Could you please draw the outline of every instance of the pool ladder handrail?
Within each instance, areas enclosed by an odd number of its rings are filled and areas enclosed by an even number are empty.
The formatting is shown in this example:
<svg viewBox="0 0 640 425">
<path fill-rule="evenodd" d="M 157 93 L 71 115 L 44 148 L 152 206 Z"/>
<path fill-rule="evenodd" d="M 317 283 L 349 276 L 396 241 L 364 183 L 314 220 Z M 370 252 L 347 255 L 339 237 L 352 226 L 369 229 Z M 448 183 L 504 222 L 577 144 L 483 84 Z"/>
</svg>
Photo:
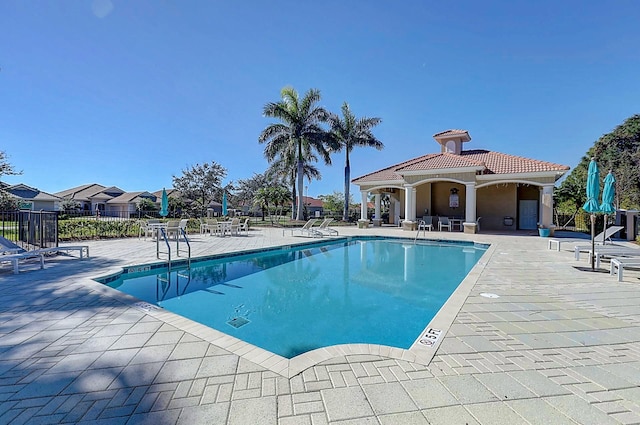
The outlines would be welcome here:
<svg viewBox="0 0 640 425">
<path fill-rule="evenodd" d="M 158 228 L 159 232 L 156 238 L 156 254 L 158 259 L 160 259 L 160 254 L 167 254 L 168 258 L 167 260 L 168 264 L 168 272 L 171 272 L 172 261 L 171 252 L 171 248 L 168 237 L 164 228 Z M 191 246 L 184 229 L 180 228 L 178 230 L 178 235 L 176 239 L 176 251 L 178 258 L 181 252 L 187 253 L 187 267 L 190 268 L 191 258 Z M 187 250 L 180 250 L 180 232 L 182 235 L 187 245 Z M 166 252 L 160 251 L 160 236 L 161 234 L 167 248 Z"/>
<path fill-rule="evenodd" d="M 420 232 L 422 229 L 425 233 L 425 238 L 426 236 L 426 228 L 421 229 L 421 224 L 423 224 L 426 222 L 423 220 L 419 220 L 417 228 L 417 232 L 414 239 L 414 243 L 415 245 Z"/>
</svg>

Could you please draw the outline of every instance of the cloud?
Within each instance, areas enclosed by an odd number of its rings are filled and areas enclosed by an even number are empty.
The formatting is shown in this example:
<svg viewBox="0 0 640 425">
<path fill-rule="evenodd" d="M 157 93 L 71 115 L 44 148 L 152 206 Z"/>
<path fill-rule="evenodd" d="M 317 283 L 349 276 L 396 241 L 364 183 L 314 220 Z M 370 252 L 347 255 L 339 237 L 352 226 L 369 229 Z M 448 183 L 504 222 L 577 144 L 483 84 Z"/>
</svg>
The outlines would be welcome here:
<svg viewBox="0 0 640 425">
<path fill-rule="evenodd" d="M 92 5 L 92 10 L 95 16 L 99 18 L 104 18 L 110 14 L 113 10 L 114 6 L 111 0 L 93 0 Z"/>
</svg>

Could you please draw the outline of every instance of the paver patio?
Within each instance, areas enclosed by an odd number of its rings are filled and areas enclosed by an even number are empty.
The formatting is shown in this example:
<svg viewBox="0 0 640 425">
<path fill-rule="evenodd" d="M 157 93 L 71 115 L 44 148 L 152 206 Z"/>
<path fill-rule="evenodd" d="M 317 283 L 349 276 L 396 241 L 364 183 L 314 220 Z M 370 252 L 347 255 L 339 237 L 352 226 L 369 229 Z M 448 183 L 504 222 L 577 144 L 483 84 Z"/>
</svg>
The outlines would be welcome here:
<svg viewBox="0 0 640 425">
<path fill-rule="evenodd" d="M 316 362 L 309 358 L 309 366 L 288 375 L 252 353 L 241 353 L 228 341 L 213 342 L 216 338 L 191 322 L 138 307 L 129 299 L 90 280 L 129 265 L 156 262 L 154 242 L 132 239 L 88 242 L 92 258 L 81 260 L 60 256 L 46 261 L 44 271 L 36 264 L 21 267 L 21 274 L 13 276 L 9 267 L 0 268 L 0 423 L 209 424 L 548 424 L 640 424 L 640 272 L 629 271 L 622 282 L 604 272 L 588 272 L 588 262 L 575 262 L 569 243 L 562 251 L 548 250 L 546 239 L 524 235 L 469 235 L 453 232 L 433 232 L 427 237 L 475 240 L 493 245 L 468 280 L 469 291 L 446 305 L 433 322 L 444 324 L 445 333 L 430 363 L 410 361 L 387 350 L 364 354 L 355 348 Z M 193 256 L 298 243 L 304 241 L 274 228 L 249 231 L 249 236 L 223 238 L 193 235 Z M 414 237 L 413 233 L 394 228 L 365 229 L 340 228 L 341 234 Z M 500 298 L 484 298 L 481 293 L 496 293 Z"/>
</svg>

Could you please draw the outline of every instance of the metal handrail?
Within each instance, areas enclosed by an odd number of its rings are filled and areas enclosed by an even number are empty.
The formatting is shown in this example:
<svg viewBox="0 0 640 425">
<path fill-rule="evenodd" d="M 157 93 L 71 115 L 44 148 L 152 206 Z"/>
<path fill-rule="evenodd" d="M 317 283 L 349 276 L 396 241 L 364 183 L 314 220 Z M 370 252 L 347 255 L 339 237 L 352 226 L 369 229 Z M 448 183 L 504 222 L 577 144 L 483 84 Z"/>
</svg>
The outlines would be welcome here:
<svg viewBox="0 0 640 425">
<path fill-rule="evenodd" d="M 161 254 L 168 254 L 168 272 L 170 275 L 171 269 L 171 250 L 167 235 L 164 228 L 157 228 L 158 233 L 156 237 L 156 252 L 158 260 Z M 163 239 L 166 245 L 168 252 L 160 252 L 160 234 L 162 234 Z"/>
<path fill-rule="evenodd" d="M 187 257 L 187 262 L 189 269 L 190 267 L 191 253 L 191 247 L 185 231 L 182 227 L 177 230 L 182 234 L 187 245 L 187 251 L 186 249 Z M 180 248 L 179 246 L 180 234 L 178 234 L 176 243 L 177 251 L 177 256 L 180 256 Z"/>
</svg>

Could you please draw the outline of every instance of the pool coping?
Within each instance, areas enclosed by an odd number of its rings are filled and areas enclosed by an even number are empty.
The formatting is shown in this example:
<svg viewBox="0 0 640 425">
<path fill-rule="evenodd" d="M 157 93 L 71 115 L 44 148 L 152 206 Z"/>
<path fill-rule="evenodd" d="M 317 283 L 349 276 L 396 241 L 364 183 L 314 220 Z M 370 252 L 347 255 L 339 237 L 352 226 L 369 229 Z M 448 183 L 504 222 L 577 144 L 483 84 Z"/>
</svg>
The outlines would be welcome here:
<svg viewBox="0 0 640 425">
<path fill-rule="evenodd" d="M 443 305 L 425 327 L 409 349 L 373 344 L 343 344 L 324 347 L 309 351 L 289 359 L 207 326 L 127 294 L 98 281 L 125 273 L 124 269 L 147 266 L 158 268 L 166 266 L 166 262 L 156 262 L 123 267 L 114 269 L 99 276 L 86 279 L 86 283 L 98 292 L 139 310 L 161 321 L 239 356 L 283 377 L 291 378 L 316 365 L 337 357 L 359 355 L 381 356 L 429 366 L 440 345 L 495 250 L 495 245 L 486 243 L 466 240 L 434 239 L 420 239 L 421 242 L 432 242 L 488 246 L 488 248 Z M 191 261 L 206 261 L 218 258 L 232 257 L 271 250 L 279 250 L 326 242 L 326 240 L 287 243 L 266 249 L 237 251 L 232 253 L 193 257 Z M 337 240 L 389 239 L 410 240 L 411 238 L 376 236 L 349 236 L 332 239 Z M 430 343 L 426 344 L 420 342 L 426 338 Z"/>
</svg>

